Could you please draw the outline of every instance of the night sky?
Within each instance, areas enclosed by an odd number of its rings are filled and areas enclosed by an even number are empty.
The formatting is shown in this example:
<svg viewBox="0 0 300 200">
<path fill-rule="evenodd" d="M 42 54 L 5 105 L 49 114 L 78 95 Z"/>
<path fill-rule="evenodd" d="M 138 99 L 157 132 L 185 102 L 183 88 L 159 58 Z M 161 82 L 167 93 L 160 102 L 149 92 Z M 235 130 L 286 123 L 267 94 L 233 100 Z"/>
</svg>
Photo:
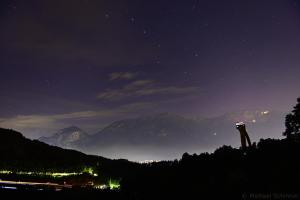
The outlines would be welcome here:
<svg viewBox="0 0 300 200">
<path fill-rule="evenodd" d="M 106 0 L 0 0 L 0 126 L 20 130 L 28 137 L 35 138 L 49 134 L 60 128 L 76 125 L 90 132 L 96 131 L 116 120 L 157 113 L 168 112 L 190 117 L 211 117 L 240 110 L 254 110 L 258 109 L 287 112 L 291 110 L 300 93 L 300 1 L 292 0 L 176 0 Z"/>
</svg>

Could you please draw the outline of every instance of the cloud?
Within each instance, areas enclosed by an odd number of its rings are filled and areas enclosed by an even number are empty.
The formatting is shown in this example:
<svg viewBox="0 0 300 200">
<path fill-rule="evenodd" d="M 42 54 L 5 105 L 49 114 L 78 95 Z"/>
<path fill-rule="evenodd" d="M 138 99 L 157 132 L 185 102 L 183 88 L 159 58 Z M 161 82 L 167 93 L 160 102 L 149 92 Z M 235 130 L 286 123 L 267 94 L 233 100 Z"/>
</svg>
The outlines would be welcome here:
<svg viewBox="0 0 300 200">
<path fill-rule="evenodd" d="M 51 116 L 50 118 L 45 116 L 35 115 L 19 115 L 11 118 L 3 119 L 2 119 L 0 123 L 0 127 L 13 128 L 11 127 L 19 129 L 20 128 L 26 128 L 28 127 L 39 128 L 52 123 L 54 122 L 54 120 Z"/>
<path fill-rule="evenodd" d="M 109 76 L 111 81 L 121 79 L 129 80 L 135 78 L 138 74 L 139 73 L 124 72 L 116 72 L 109 74 Z"/>
<path fill-rule="evenodd" d="M 78 112 L 62 114 L 52 115 L 19 115 L 9 118 L 2 118 L 0 122 L 0 127 L 13 129 L 22 132 L 26 137 L 33 138 L 38 138 L 42 136 L 48 135 L 60 129 L 70 125 L 66 120 L 73 121 L 77 119 L 87 119 L 94 118 L 98 116 L 105 115 L 106 113 L 91 111 L 85 111 L 83 112 Z"/>
<path fill-rule="evenodd" d="M 137 80 L 126 85 L 119 89 L 109 89 L 105 91 L 98 94 L 97 97 L 99 100 L 116 101 L 134 97 L 148 96 L 161 95 L 172 95 L 187 94 L 191 94 L 197 92 L 201 88 L 194 86 L 161 86 L 157 84 L 154 80 Z"/>
<path fill-rule="evenodd" d="M 109 89 L 97 95 L 97 98 L 103 100 L 110 100 L 114 101 L 124 99 L 132 96 L 136 96 L 133 94 L 138 90 L 142 88 L 150 88 L 154 81 L 152 80 L 136 80 L 138 81 L 134 81 L 124 86 L 120 89 Z"/>
<path fill-rule="evenodd" d="M 31 129 L 49 129 L 59 127 L 59 124 L 63 125 L 62 121 L 64 120 L 73 119 L 80 119 L 97 117 L 102 116 L 108 116 L 113 114 L 112 112 L 106 111 L 84 111 L 82 112 L 76 112 L 63 114 L 49 115 L 18 115 L 14 117 L 8 118 L 2 118 L 0 122 L 0 126 L 2 127 L 9 128 L 13 128 L 18 130 Z"/>
<path fill-rule="evenodd" d="M 143 89 L 136 91 L 137 94 L 141 96 L 148 95 L 152 95 L 165 94 L 163 95 L 172 94 L 185 94 L 195 92 L 200 88 L 196 87 L 176 87 L 172 86 L 170 87 L 165 87 L 149 88 Z"/>
<path fill-rule="evenodd" d="M 157 106 L 157 104 L 152 102 L 136 102 L 134 103 L 123 105 L 119 108 L 125 112 L 129 113 L 142 111 L 146 110 L 151 109 L 156 106 Z"/>
<path fill-rule="evenodd" d="M 145 80 L 139 80 L 132 82 L 128 84 L 123 88 L 126 90 L 132 90 L 142 87 L 148 87 L 152 86 L 155 82 L 154 80 L 147 79 Z"/>
<path fill-rule="evenodd" d="M 101 119 L 116 118 L 127 116 L 130 114 L 138 113 L 139 111 L 151 108 L 153 105 L 152 103 L 144 102 L 137 102 L 135 103 L 122 105 L 113 109 L 107 109 L 92 111 L 91 110 L 85 111 L 67 113 L 48 115 L 19 115 L 9 118 L 0 118 L 0 127 L 14 129 L 22 132 L 26 137 L 35 138 L 42 136 L 48 135 L 55 132 L 59 129 L 72 125 L 76 122 L 76 125 L 81 125 L 82 121 L 87 122 L 90 120 L 97 120 L 100 124 Z"/>
</svg>

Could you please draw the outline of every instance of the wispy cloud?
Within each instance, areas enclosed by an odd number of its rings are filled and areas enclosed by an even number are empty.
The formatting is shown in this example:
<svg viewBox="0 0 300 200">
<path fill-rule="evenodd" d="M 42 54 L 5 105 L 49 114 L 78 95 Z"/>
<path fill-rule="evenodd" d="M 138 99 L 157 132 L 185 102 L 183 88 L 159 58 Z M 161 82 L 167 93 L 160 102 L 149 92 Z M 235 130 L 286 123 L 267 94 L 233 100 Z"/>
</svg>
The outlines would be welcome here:
<svg viewBox="0 0 300 200">
<path fill-rule="evenodd" d="M 145 96 L 164 95 L 173 95 L 186 94 L 198 92 L 200 88 L 195 86 L 162 86 L 153 80 L 136 80 L 126 85 L 119 89 L 109 89 L 105 91 L 98 94 L 97 98 L 101 100 L 116 101 L 128 98 Z"/>
<path fill-rule="evenodd" d="M 126 72 L 116 72 L 109 74 L 109 77 L 111 81 L 115 80 L 122 79 L 128 80 L 133 79 L 136 77 L 137 77 L 138 73 Z"/>
<path fill-rule="evenodd" d="M 122 88 L 125 90 L 133 90 L 138 89 L 142 87 L 144 88 L 147 87 L 152 87 L 155 83 L 155 81 L 154 80 L 146 79 L 144 80 L 137 80 L 130 83 L 124 86 L 126 87 Z"/>
<path fill-rule="evenodd" d="M 84 111 L 67 113 L 48 115 L 18 115 L 13 117 L 7 118 L 0 118 L 0 127 L 9 128 L 21 131 L 23 133 L 28 137 L 35 138 L 39 137 L 43 135 L 47 135 L 56 131 L 61 128 L 71 125 L 75 122 L 81 123 L 83 121 L 87 122 L 90 120 L 96 120 L 100 122 L 101 120 L 111 118 L 121 118 L 138 112 L 147 109 L 151 108 L 154 104 L 147 102 L 135 102 L 137 103 L 127 104 L 111 109 L 105 109 L 93 111 Z"/>
<path fill-rule="evenodd" d="M 2 127 L 9 128 L 13 128 L 19 130 L 37 128 L 35 129 L 57 127 L 59 123 L 60 123 L 64 120 L 73 119 L 80 119 L 97 117 L 104 116 L 109 116 L 115 114 L 114 112 L 106 111 L 83 111 L 81 112 L 77 112 L 60 114 L 52 115 L 18 115 L 14 117 L 8 118 L 2 118 L 0 122 L 0 126 Z"/>
<path fill-rule="evenodd" d="M 146 88 L 139 90 L 136 91 L 136 94 L 140 96 L 151 95 L 157 95 L 161 94 L 165 95 L 172 94 L 185 94 L 195 92 L 200 88 L 196 87 L 180 87 L 171 86 L 167 87 L 160 87 L 150 88 Z"/>
</svg>

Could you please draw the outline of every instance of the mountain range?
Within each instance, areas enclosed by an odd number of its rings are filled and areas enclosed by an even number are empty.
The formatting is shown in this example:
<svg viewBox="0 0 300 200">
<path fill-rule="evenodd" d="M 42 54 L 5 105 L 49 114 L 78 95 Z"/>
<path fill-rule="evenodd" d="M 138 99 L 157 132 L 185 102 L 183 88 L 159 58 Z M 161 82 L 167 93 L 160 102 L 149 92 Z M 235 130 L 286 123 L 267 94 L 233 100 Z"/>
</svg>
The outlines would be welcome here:
<svg viewBox="0 0 300 200">
<path fill-rule="evenodd" d="M 79 128 L 75 126 L 70 126 L 72 127 L 65 128 L 60 130 L 56 133 L 50 137 L 43 137 L 39 138 L 39 140 L 51 145 L 57 146 L 65 148 L 76 148 L 75 143 L 81 140 L 83 140 L 89 136 L 88 134 Z"/>
<path fill-rule="evenodd" d="M 260 138 L 271 137 L 279 138 L 283 128 L 284 113 L 267 111 L 268 110 L 261 110 L 259 111 L 241 111 L 207 119 L 199 118 L 187 118 L 179 115 L 168 113 L 163 113 L 154 115 L 122 120 L 114 122 L 104 128 L 95 134 L 88 134 L 79 128 L 74 126 L 67 128 L 61 130 L 49 137 L 42 137 L 39 140 L 52 145 L 79 150 L 86 153 L 95 154 L 112 158 L 126 158 L 130 160 L 167 160 L 180 157 L 185 152 L 195 152 L 197 153 L 207 151 L 211 152 L 216 148 L 224 144 L 235 146 L 239 146 L 240 141 L 238 132 L 235 128 L 235 122 L 240 121 L 246 122 L 248 131 L 252 140 L 255 141 Z"/>
</svg>

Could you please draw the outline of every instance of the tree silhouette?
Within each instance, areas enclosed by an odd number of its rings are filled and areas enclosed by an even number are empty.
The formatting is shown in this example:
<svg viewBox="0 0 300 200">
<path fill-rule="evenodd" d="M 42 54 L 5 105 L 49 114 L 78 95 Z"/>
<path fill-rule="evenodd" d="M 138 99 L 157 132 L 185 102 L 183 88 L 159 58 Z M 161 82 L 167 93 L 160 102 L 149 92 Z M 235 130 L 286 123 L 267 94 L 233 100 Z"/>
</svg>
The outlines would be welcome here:
<svg viewBox="0 0 300 200">
<path fill-rule="evenodd" d="M 297 103 L 296 105 L 290 114 L 287 115 L 285 121 L 286 130 L 284 130 L 286 131 L 282 134 L 288 138 L 294 137 L 298 137 L 300 134 L 300 98 L 297 99 Z"/>
</svg>

